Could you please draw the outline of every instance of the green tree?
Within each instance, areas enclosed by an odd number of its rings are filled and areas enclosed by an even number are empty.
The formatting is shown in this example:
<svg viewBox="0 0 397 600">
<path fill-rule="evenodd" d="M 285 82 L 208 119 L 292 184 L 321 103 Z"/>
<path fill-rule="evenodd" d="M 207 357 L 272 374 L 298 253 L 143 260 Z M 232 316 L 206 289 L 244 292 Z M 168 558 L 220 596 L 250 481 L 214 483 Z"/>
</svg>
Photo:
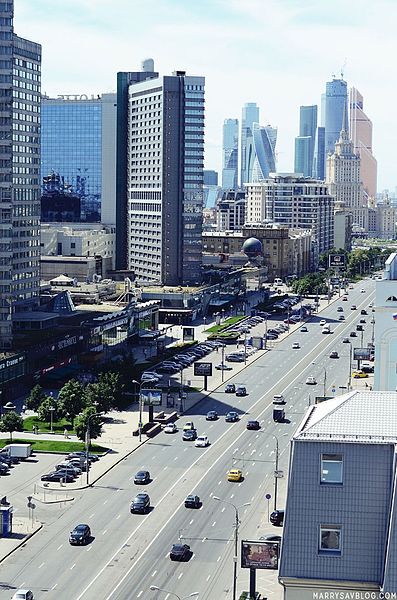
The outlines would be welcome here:
<svg viewBox="0 0 397 600">
<path fill-rule="evenodd" d="M 74 379 L 71 379 L 62 387 L 58 395 L 59 405 L 59 409 L 62 414 L 71 421 L 72 428 L 73 428 L 75 417 L 81 412 L 85 405 L 85 392 L 83 385 L 78 381 Z"/>
<path fill-rule="evenodd" d="M 87 406 L 83 411 L 76 421 L 75 431 L 77 436 L 80 440 L 84 441 L 86 440 L 86 436 L 88 424 L 88 418 L 97 412 L 96 407 L 92 406 Z M 102 430 L 102 421 L 101 416 L 96 416 L 89 419 L 89 439 L 95 439 L 101 436 Z"/>
<path fill-rule="evenodd" d="M 327 289 L 326 284 L 325 275 L 321 273 L 309 273 L 303 277 L 292 282 L 292 288 L 293 292 L 302 296 L 313 294 L 321 294 L 326 293 Z"/>
<path fill-rule="evenodd" d="M 57 399 L 49 396 L 46 396 L 40 405 L 38 409 L 38 417 L 40 421 L 47 421 L 50 425 L 51 421 L 51 408 L 56 409 L 53 411 L 52 418 L 53 422 L 58 420 L 62 416 L 61 412 L 61 408 L 60 404 Z"/>
<path fill-rule="evenodd" d="M 29 395 L 26 399 L 26 407 L 31 410 L 37 411 L 39 407 L 43 401 L 46 397 L 46 395 L 43 389 L 40 385 L 35 385 L 32 389 Z"/>
<path fill-rule="evenodd" d="M 12 433 L 15 431 L 23 431 L 23 420 L 21 416 L 14 411 L 10 411 L 5 414 L 0 421 L 0 430 L 4 432 L 10 432 L 10 440 L 12 443 Z"/>
</svg>

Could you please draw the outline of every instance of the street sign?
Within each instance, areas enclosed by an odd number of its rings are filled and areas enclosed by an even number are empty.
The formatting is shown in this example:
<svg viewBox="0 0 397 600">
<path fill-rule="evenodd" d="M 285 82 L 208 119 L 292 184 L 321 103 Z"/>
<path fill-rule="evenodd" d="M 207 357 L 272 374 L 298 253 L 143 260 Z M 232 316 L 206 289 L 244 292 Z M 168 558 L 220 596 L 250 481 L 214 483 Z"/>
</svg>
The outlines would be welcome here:
<svg viewBox="0 0 397 600">
<path fill-rule="evenodd" d="M 278 471 L 274 471 L 274 477 L 279 478 L 283 478 L 284 476 L 284 474 L 282 470 L 276 470 Z"/>
<path fill-rule="evenodd" d="M 272 499 L 271 498 L 271 493 L 270 495 L 269 493 L 265 495 L 265 498 L 268 500 Z"/>
</svg>

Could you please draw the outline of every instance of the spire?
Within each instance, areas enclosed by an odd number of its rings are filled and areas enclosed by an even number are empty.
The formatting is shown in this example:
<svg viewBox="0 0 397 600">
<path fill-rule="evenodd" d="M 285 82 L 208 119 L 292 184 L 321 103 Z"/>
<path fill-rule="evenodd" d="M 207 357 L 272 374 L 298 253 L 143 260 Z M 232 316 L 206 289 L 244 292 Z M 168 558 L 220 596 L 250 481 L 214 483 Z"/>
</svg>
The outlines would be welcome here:
<svg viewBox="0 0 397 600">
<path fill-rule="evenodd" d="M 340 141 L 349 141 L 349 135 L 347 121 L 347 101 L 345 101 L 344 104 L 342 122 L 342 126 L 340 134 Z"/>
</svg>

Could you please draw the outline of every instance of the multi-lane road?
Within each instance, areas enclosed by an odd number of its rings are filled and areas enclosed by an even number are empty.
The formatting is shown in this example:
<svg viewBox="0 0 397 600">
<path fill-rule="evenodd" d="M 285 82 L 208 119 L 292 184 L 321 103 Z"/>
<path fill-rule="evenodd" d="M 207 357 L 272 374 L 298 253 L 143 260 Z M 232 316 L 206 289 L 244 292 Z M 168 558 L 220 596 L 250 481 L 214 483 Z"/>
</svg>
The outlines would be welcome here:
<svg viewBox="0 0 397 600">
<path fill-rule="evenodd" d="M 144 445 L 101 479 L 100 484 L 82 492 L 69 507 L 48 509 L 47 520 L 42 530 L 0 566 L 0 598 L 11 598 L 13 588 L 27 587 L 33 590 L 36 598 L 59 598 L 63 600 L 97 600 L 164 599 L 167 594 L 148 590 L 152 584 L 184 597 L 193 592 L 199 592 L 199 600 L 230 599 L 232 586 L 234 508 L 228 504 L 214 500 L 214 495 L 240 508 L 240 538 L 254 539 L 273 530 L 267 523 L 267 505 L 264 499 L 266 493 L 273 494 L 276 435 L 280 452 L 279 468 L 287 473 L 289 440 L 313 398 L 323 395 L 324 377 L 327 396 L 334 387 L 339 394 L 348 381 L 350 345 L 342 343 L 361 318 L 360 309 L 367 309 L 374 296 L 373 281 L 364 281 L 350 290 L 348 302 L 336 301 L 309 322 L 307 334 L 295 331 L 229 381 L 246 385 L 249 395 L 240 398 L 224 393 L 222 386 L 193 409 L 178 425 L 192 419 L 200 434 L 208 434 L 211 445 L 204 449 L 183 441 L 181 431 L 173 435 L 162 433 Z M 69 531 L 79 522 L 88 522 L 94 537 L 87 547 L 71 547 L 68 542 Z M 131 515 L 128 506 L 135 493 L 144 490 L 150 494 L 152 509 L 148 515 Z M 190 545 L 193 554 L 189 562 L 182 563 L 170 562 L 169 547 L 179 539 Z M 280 392 L 287 398 L 285 423 L 274 423 L 272 419 L 272 397 Z M 140 468 L 149 469 L 154 481 L 140 489 L 133 484 L 133 476 Z M 200 510 L 186 509 L 183 504 L 186 495 L 195 492 L 203 500 Z M 226 471 L 232 467 L 242 468 L 245 481 L 234 483 L 226 481 Z M 223 416 L 231 409 L 236 409 L 242 417 L 238 423 L 226 423 Z M 262 425 L 259 432 L 246 430 L 247 419 L 258 419 Z M 372 312 L 368 311 L 363 340 L 370 341 Z M 279 509 L 284 507 L 286 479 L 279 484 Z M 221 415 L 217 422 L 206 422 L 205 415 L 211 408 Z M 332 334 L 324 335 L 318 321 L 324 317 L 331 326 Z M 337 306 L 343 306 L 346 321 L 338 322 Z M 308 374 L 317 377 L 317 386 L 305 385 Z M 328 359 L 332 350 L 338 350 L 340 359 Z M 239 569 L 239 581 L 248 581 L 248 575 Z M 299 341 L 301 349 L 292 350 L 293 341 Z M 361 345 L 359 337 L 351 340 L 357 346 Z M 357 304 L 357 311 L 350 310 L 352 304 Z"/>
</svg>

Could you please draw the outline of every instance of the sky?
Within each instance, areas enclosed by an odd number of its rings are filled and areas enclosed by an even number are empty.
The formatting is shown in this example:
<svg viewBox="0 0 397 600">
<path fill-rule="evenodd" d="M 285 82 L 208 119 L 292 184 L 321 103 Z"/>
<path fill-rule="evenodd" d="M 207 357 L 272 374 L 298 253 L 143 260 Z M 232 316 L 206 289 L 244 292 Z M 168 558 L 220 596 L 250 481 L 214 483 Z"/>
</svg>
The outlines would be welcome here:
<svg viewBox="0 0 397 600">
<path fill-rule="evenodd" d="M 155 60 L 155 69 L 164 75 L 184 69 L 188 74 L 206 76 L 206 140 L 205 167 L 221 172 L 222 148 L 222 125 L 225 118 L 241 118 L 241 108 L 245 102 L 256 102 L 260 108 L 260 123 L 278 127 L 277 170 L 281 172 L 294 171 L 294 138 L 299 132 L 299 105 L 320 104 L 326 82 L 343 72 L 349 87 L 355 86 L 364 97 L 364 110 L 374 124 L 373 150 L 378 162 L 378 191 L 397 187 L 396 160 L 392 149 L 397 139 L 397 120 L 393 117 L 397 94 L 397 80 L 395 76 L 397 0 L 231 0 L 15 0 L 14 30 L 17 34 L 42 44 L 42 91 L 52 97 L 62 94 L 98 94 L 116 90 L 116 72 L 140 70 L 141 60 L 149 57 Z"/>
</svg>

